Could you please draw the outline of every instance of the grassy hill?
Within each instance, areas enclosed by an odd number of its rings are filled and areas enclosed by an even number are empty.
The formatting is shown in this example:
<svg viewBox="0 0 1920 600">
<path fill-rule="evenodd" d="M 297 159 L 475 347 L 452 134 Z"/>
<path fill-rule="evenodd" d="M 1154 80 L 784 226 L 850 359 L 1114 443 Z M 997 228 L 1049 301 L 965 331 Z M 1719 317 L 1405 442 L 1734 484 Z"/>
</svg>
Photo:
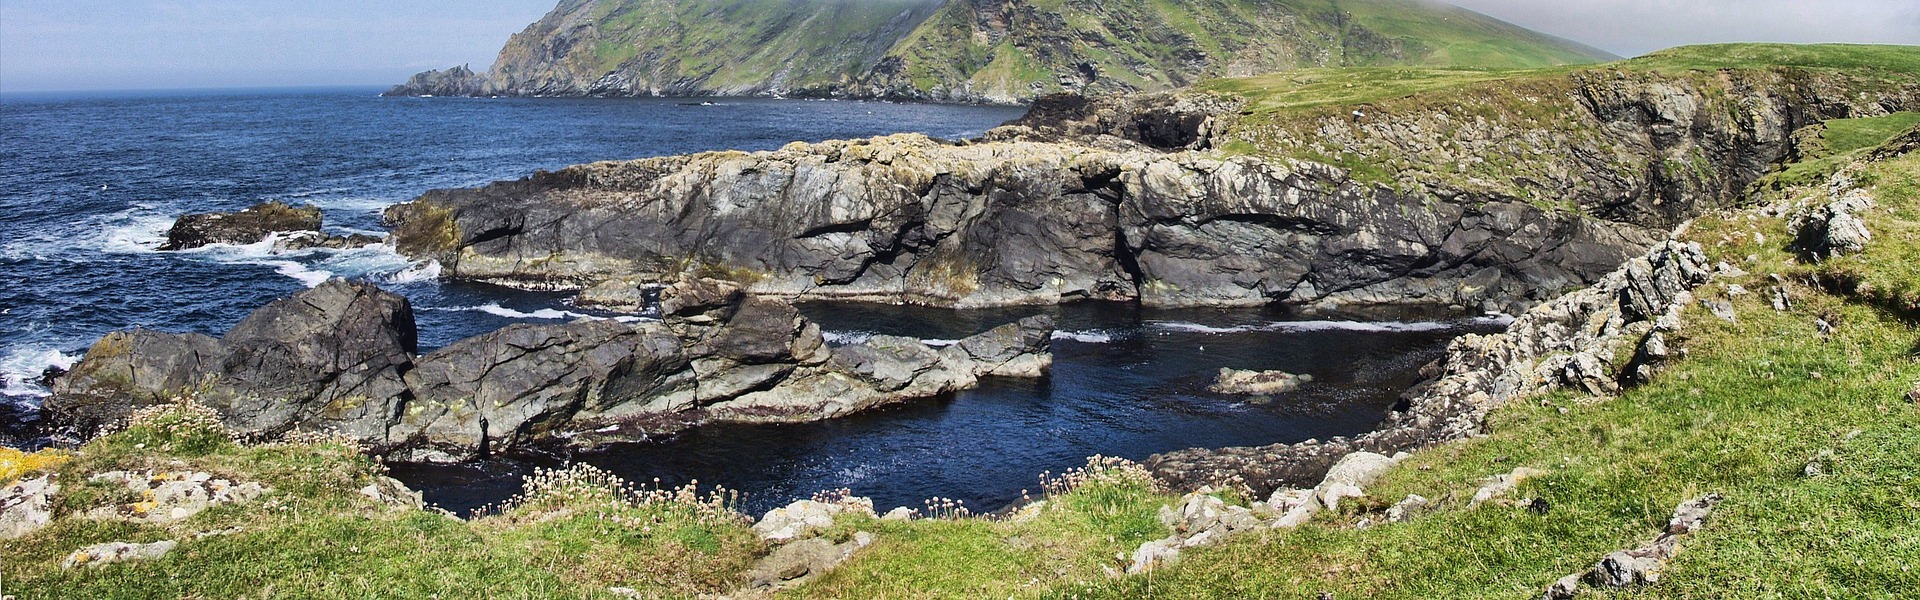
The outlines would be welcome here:
<svg viewBox="0 0 1920 600">
<path fill-rule="evenodd" d="M 1171 89 L 1211 77 L 1265 73 L 1307 66 L 1409 65 L 1519 68 L 1592 62 L 1612 58 L 1604 52 L 1525 29 L 1463 9 L 1421 0 L 606 0 L 569 0 L 509 41 L 484 84 L 484 94 L 621 96 L 737 94 L 841 95 L 927 100 L 1017 102 L 1055 91 L 1105 92 Z M 447 95 L 448 90 L 403 88 L 396 93 Z"/>
</svg>

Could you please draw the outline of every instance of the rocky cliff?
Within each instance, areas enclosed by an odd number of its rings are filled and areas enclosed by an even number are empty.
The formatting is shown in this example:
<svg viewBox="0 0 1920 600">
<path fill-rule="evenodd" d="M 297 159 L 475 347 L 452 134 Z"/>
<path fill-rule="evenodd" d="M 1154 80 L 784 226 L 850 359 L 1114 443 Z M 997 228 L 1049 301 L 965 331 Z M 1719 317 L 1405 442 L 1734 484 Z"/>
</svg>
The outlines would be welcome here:
<svg viewBox="0 0 1920 600">
<path fill-rule="evenodd" d="M 1591 62 L 1610 58 L 1603 52 L 1530 31 L 1465 10 L 1418 0 L 1325 1 L 1321 0 L 1148 0 L 1041 2 L 1022 0 L 813 0 L 789 2 L 751 2 L 740 0 L 565 0 L 544 18 L 508 40 L 491 72 L 479 77 L 463 67 L 420 74 L 389 95 L 641 96 L 782 95 L 1015 103 L 1058 91 L 1097 93 L 1171 89 L 1211 77 L 1265 73 L 1298 67 L 1401 64 L 1491 67 L 1526 67 Z"/>
<path fill-rule="evenodd" d="M 338 431 L 377 453 L 399 460 L 450 461 L 556 443 L 586 445 L 669 434 L 701 422 L 813 421 L 972 387 L 981 376 L 1040 377 L 1050 366 L 1051 321 L 1031 318 L 938 349 L 914 339 L 881 336 L 860 344 L 829 346 L 817 327 L 786 303 L 746 295 L 734 286 L 711 280 L 685 280 L 660 292 L 663 321 L 586 320 L 556 325 L 515 325 L 417 356 L 414 320 L 406 299 L 366 284 L 335 280 L 261 308 L 222 337 L 135 330 L 110 334 L 91 348 L 73 371 L 57 381 L 45 407 L 55 422 L 84 434 L 115 425 L 137 409 L 188 395 L 217 410 L 226 426 L 245 435 L 270 439 L 290 431 Z"/>
<path fill-rule="evenodd" d="M 1449 303 L 1515 312 L 1593 282 L 1666 237 L 1670 228 L 1705 209 L 1725 205 L 1790 151 L 1793 130 L 1821 119 L 1920 107 L 1920 84 L 1841 72 L 1780 69 L 1668 72 L 1629 65 L 1459 85 L 1434 93 L 1368 102 L 1364 119 L 1347 103 L 1263 113 L 1258 96 L 1199 91 L 1095 100 L 1074 96 L 1045 98 L 1023 119 L 969 143 L 910 136 L 803 144 L 763 153 L 724 152 L 580 166 L 477 189 L 434 191 L 387 212 L 401 251 L 441 261 L 448 276 L 525 288 L 563 290 L 658 284 L 692 273 L 733 279 L 757 293 L 795 298 L 874 300 L 963 307 L 1109 299 L 1169 306 Z"/>
</svg>

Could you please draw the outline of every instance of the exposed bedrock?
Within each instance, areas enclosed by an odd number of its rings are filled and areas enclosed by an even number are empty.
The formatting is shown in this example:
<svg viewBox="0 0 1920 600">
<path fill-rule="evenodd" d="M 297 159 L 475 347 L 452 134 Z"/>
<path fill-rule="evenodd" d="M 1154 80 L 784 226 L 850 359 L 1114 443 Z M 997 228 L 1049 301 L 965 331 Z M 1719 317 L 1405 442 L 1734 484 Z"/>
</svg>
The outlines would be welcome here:
<svg viewBox="0 0 1920 600">
<path fill-rule="evenodd" d="M 585 165 L 474 189 L 433 191 L 386 213 L 402 253 L 441 260 L 447 276 L 524 288 L 622 293 L 692 274 L 731 279 L 760 294 L 800 299 L 850 299 L 964 307 L 1055 303 L 1080 299 L 1136 300 L 1155 306 L 1321 305 L 1427 303 L 1514 311 L 1588 285 L 1663 239 L 1674 225 L 1706 209 L 1734 202 L 1742 189 L 1788 152 L 1793 129 L 1826 118 L 1913 104 L 1914 90 L 1901 88 L 1878 96 L 1849 93 L 1845 84 L 1767 73 L 1715 79 L 1611 75 L 1604 71 L 1575 75 L 1524 97 L 1565 124 L 1531 132 L 1499 115 L 1460 116 L 1461 106 L 1439 105 L 1392 115 L 1391 121 L 1351 123 L 1344 114 L 1307 118 L 1316 139 L 1406 167 L 1392 184 L 1314 162 L 1198 150 L 1259 133 L 1244 129 L 1232 100 L 1177 94 L 1092 101 L 1062 96 L 1042 101 L 1029 117 L 974 142 L 948 143 L 911 135 L 790 146 L 770 153 L 723 152 Z M 1451 172 L 1457 161 L 1495 155 L 1538 166 L 1501 182 Z"/>
<path fill-rule="evenodd" d="M 222 338 L 137 330 L 111 334 L 95 345 L 69 375 L 58 381 L 45 407 L 56 422 L 85 432 L 115 423 L 137 409 L 189 393 L 220 412 L 229 426 L 249 436 L 271 437 L 293 430 L 338 430 L 378 453 L 402 460 L 449 461 L 555 442 L 592 444 L 657 436 L 704 422 L 806 421 L 836 417 L 890 403 L 939 395 L 970 387 L 982 376 L 1041 376 L 1050 365 L 1051 320 L 1031 318 L 937 349 L 915 339 L 878 337 L 869 343 L 829 347 L 817 327 L 785 302 L 746 295 L 724 282 L 688 279 L 660 291 L 665 321 L 583 320 L 567 324 L 515 325 L 416 357 L 413 316 L 405 299 L 363 283 L 334 280 L 258 310 Z"/>
</svg>

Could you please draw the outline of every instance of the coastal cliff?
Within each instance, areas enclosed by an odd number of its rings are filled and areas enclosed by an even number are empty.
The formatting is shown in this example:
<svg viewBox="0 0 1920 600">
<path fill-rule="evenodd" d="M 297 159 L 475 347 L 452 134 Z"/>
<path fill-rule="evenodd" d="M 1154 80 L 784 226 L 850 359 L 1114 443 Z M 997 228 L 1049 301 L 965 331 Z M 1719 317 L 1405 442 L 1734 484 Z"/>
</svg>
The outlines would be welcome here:
<svg viewBox="0 0 1920 600">
<path fill-rule="evenodd" d="M 1396 76 L 1433 86 L 1418 94 L 1321 98 L 1344 77 L 1377 77 L 1368 69 L 1308 74 L 1308 83 L 1232 80 L 1178 93 L 1098 99 L 1045 97 L 1023 118 L 978 140 L 951 143 L 913 135 L 796 145 L 768 153 L 723 152 L 584 165 L 476 189 L 433 191 L 386 213 L 401 252 L 440 261 L 449 277 L 531 289 L 564 290 L 657 285 L 689 273 L 732 279 L 758 294 L 798 299 L 845 299 L 965 307 L 1055 303 L 1083 299 L 1132 300 L 1155 306 L 1440 304 L 1517 312 L 1570 290 L 1590 285 L 1704 210 L 1725 206 L 1793 151 L 1792 132 L 1827 118 L 1876 115 L 1920 106 L 1920 83 L 1876 71 L 1785 67 L 1674 69 L 1681 60 L 1714 52 L 1700 49 L 1591 69 L 1508 73 L 1415 71 Z"/>
<path fill-rule="evenodd" d="M 490 73 L 477 76 L 463 67 L 421 74 L 387 93 L 396 96 L 807 96 L 1017 104 L 1053 92 L 1108 93 L 1173 89 L 1212 77 L 1265 73 L 1305 66 L 1436 65 L 1479 67 L 1531 67 L 1592 62 L 1613 58 L 1606 53 L 1447 5 L 1409 0 L 1370 0 L 1359 2 L 1178 0 L 1171 2 L 1034 2 L 1022 0 L 826 0 L 774 3 L 727 0 L 568 0 L 507 42 Z"/>
</svg>

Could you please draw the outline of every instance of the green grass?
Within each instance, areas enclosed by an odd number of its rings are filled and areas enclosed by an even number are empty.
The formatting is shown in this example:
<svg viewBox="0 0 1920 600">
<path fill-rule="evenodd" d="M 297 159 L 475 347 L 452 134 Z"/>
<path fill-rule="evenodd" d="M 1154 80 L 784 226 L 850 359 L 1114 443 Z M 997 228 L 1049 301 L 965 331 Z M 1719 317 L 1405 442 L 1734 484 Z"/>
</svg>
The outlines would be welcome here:
<svg viewBox="0 0 1920 600">
<path fill-rule="evenodd" d="M 606 598 L 610 586 L 632 587 L 651 597 L 687 597 L 728 590 L 762 547 L 742 520 L 700 518 L 711 511 L 676 502 L 613 502 L 606 496 L 561 503 L 531 502 L 503 513 L 469 522 L 433 512 L 383 506 L 357 493 L 382 472 L 379 466 L 352 447 L 332 442 L 244 445 L 223 438 L 216 430 L 190 418 L 156 421 L 92 442 L 54 471 L 62 487 L 55 524 L 27 537 L 0 545 L 0 577 L 8 594 L 24 598 Z M 91 473 L 128 470 L 206 471 L 230 479 L 261 482 L 274 489 L 267 497 L 245 504 L 219 506 L 167 527 L 86 519 L 79 515 L 94 507 L 131 500 L 121 492 L 83 483 Z M 67 571 L 57 565 L 70 553 L 90 545 L 109 542 L 147 543 L 162 540 L 180 540 L 179 548 L 158 561 Z M 228 530 L 233 533 L 200 539 L 195 534 Z"/>
</svg>

